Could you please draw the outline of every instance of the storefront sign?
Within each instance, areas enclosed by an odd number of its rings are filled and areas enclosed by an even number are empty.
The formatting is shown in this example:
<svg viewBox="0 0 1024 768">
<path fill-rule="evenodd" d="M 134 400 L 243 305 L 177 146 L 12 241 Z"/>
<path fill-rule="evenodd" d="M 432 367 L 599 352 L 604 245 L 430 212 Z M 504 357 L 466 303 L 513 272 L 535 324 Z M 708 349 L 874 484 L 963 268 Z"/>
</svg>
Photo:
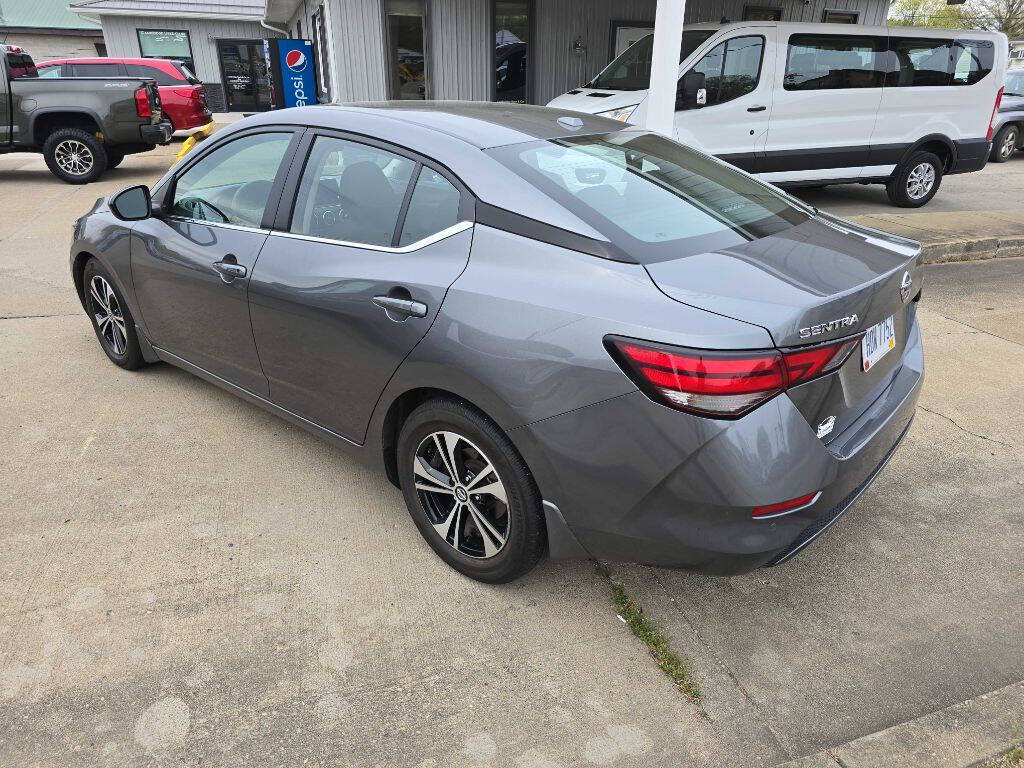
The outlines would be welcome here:
<svg viewBox="0 0 1024 768">
<path fill-rule="evenodd" d="M 295 39 L 277 39 L 284 107 L 304 106 L 317 103 L 317 99 L 312 46 L 310 41 Z"/>
</svg>

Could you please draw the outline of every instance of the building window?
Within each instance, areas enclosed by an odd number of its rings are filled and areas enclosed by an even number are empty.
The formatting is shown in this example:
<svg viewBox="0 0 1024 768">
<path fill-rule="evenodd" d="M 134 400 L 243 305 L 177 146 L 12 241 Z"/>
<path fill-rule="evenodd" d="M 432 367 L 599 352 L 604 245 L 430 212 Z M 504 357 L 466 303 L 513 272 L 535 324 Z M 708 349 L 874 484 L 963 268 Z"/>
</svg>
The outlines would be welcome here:
<svg viewBox="0 0 1024 768">
<path fill-rule="evenodd" d="M 411 100 L 426 99 L 428 86 L 427 71 L 426 25 L 424 0 L 386 0 L 386 30 L 388 38 L 389 93 L 391 99 Z"/>
<path fill-rule="evenodd" d="M 527 103 L 529 99 L 530 82 L 528 64 L 528 51 L 530 43 L 530 18 L 531 4 L 527 2 L 506 2 L 502 0 L 494 0 L 493 11 L 495 49 L 494 62 L 494 101 Z"/>
<path fill-rule="evenodd" d="M 750 5 L 745 5 L 743 11 L 743 20 L 762 21 L 782 21 L 782 8 L 778 7 L 770 7 Z"/>
<path fill-rule="evenodd" d="M 188 31 L 138 29 L 137 34 L 139 43 L 140 53 L 143 58 L 157 58 L 174 60 L 185 64 L 189 70 L 195 72 L 192 50 Z"/>
<path fill-rule="evenodd" d="M 316 55 L 315 60 L 317 68 L 318 87 L 320 93 L 326 100 L 330 100 L 331 94 L 330 68 L 324 6 L 320 5 L 312 16 L 312 26 L 313 44 Z"/>
<path fill-rule="evenodd" d="M 98 57 L 107 57 L 107 49 L 105 43 L 93 43 Z"/>
<path fill-rule="evenodd" d="M 825 9 L 823 13 L 822 21 L 826 23 L 858 24 L 859 12 L 855 11 L 835 10 Z"/>
</svg>

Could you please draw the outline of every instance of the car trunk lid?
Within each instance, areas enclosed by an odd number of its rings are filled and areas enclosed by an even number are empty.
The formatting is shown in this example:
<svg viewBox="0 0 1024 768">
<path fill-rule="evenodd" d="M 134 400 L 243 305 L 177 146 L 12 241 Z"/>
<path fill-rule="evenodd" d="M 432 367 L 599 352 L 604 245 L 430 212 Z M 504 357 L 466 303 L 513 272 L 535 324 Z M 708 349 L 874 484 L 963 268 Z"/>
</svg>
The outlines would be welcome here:
<svg viewBox="0 0 1024 768">
<path fill-rule="evenodd" d="M 832 426 L 822 438 L 838 433 L 874 400 L 897 370 L 913 324 L 914 302 L 921 288 L 918 243 L 820 214 L 779 233 L 734 246 L 646 264 L 649 274 L 661 291 L 676 301 L 764 327 L 780 349 L 828 342 L 862 333 L 892 317 L 892 348 L 865 371 L 862 348 L 858 347 L 838 372 L 790 390 L 791 397 L 815 428 L 833 416 Z"/>
</svg>

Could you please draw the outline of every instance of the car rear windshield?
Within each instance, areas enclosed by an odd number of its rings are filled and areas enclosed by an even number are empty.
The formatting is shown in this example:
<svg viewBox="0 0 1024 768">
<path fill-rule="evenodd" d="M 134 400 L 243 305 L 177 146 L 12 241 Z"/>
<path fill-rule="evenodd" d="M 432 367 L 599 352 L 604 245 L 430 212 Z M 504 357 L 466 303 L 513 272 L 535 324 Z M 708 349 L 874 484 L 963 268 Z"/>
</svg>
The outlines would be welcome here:
<svg viewBox="0 0 1024 768">
<path fill-rule="evenodd" d="M 653 34 L 642 38 L 628 48 L 608 65 L 588 86 L 595 88 L 614 90 L 643 90 L 649 87 L 653 46 Z M 683 32 L 680 55 L 680 63 L 689 56 L 696 48 L 713 34 L 714 30 L 692 30 Z"/>
<path fill-rule="evenodd" d="M 658 135 L 635 129 L 608 134 L 546 140 L 489 149 L 495 159 L 583 220 L 640 263 L 651 263 L 734 246 L 782 232 L 809 220 L 811 213 L 775 190 L 728 165 Z"/>
<path fill-rule="evenodd" d="M 174 67 L 182 76 L 182 77 L 192 85 L 201 85 L 201 81 L 192 73 L 186 65 L 180 62 L 173 62 Z"/>
</svg>

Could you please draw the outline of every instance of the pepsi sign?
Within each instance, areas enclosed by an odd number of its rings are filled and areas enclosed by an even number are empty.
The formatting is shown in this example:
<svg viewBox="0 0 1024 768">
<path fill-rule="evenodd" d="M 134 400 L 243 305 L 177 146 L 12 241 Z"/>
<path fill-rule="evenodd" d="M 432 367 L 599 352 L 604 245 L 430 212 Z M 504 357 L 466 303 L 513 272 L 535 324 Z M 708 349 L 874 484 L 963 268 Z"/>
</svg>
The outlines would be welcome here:
<svg viewBox="0 0 1024 768">
<path fill-rule="evenodd" d="M 283 94 L 283 107 L 303 106 L 317 103 L 317 97 L 314 71 L 311 41 L 297 39 L 277 39 L 280 67 L 280 75 Z"/>
</svg>

